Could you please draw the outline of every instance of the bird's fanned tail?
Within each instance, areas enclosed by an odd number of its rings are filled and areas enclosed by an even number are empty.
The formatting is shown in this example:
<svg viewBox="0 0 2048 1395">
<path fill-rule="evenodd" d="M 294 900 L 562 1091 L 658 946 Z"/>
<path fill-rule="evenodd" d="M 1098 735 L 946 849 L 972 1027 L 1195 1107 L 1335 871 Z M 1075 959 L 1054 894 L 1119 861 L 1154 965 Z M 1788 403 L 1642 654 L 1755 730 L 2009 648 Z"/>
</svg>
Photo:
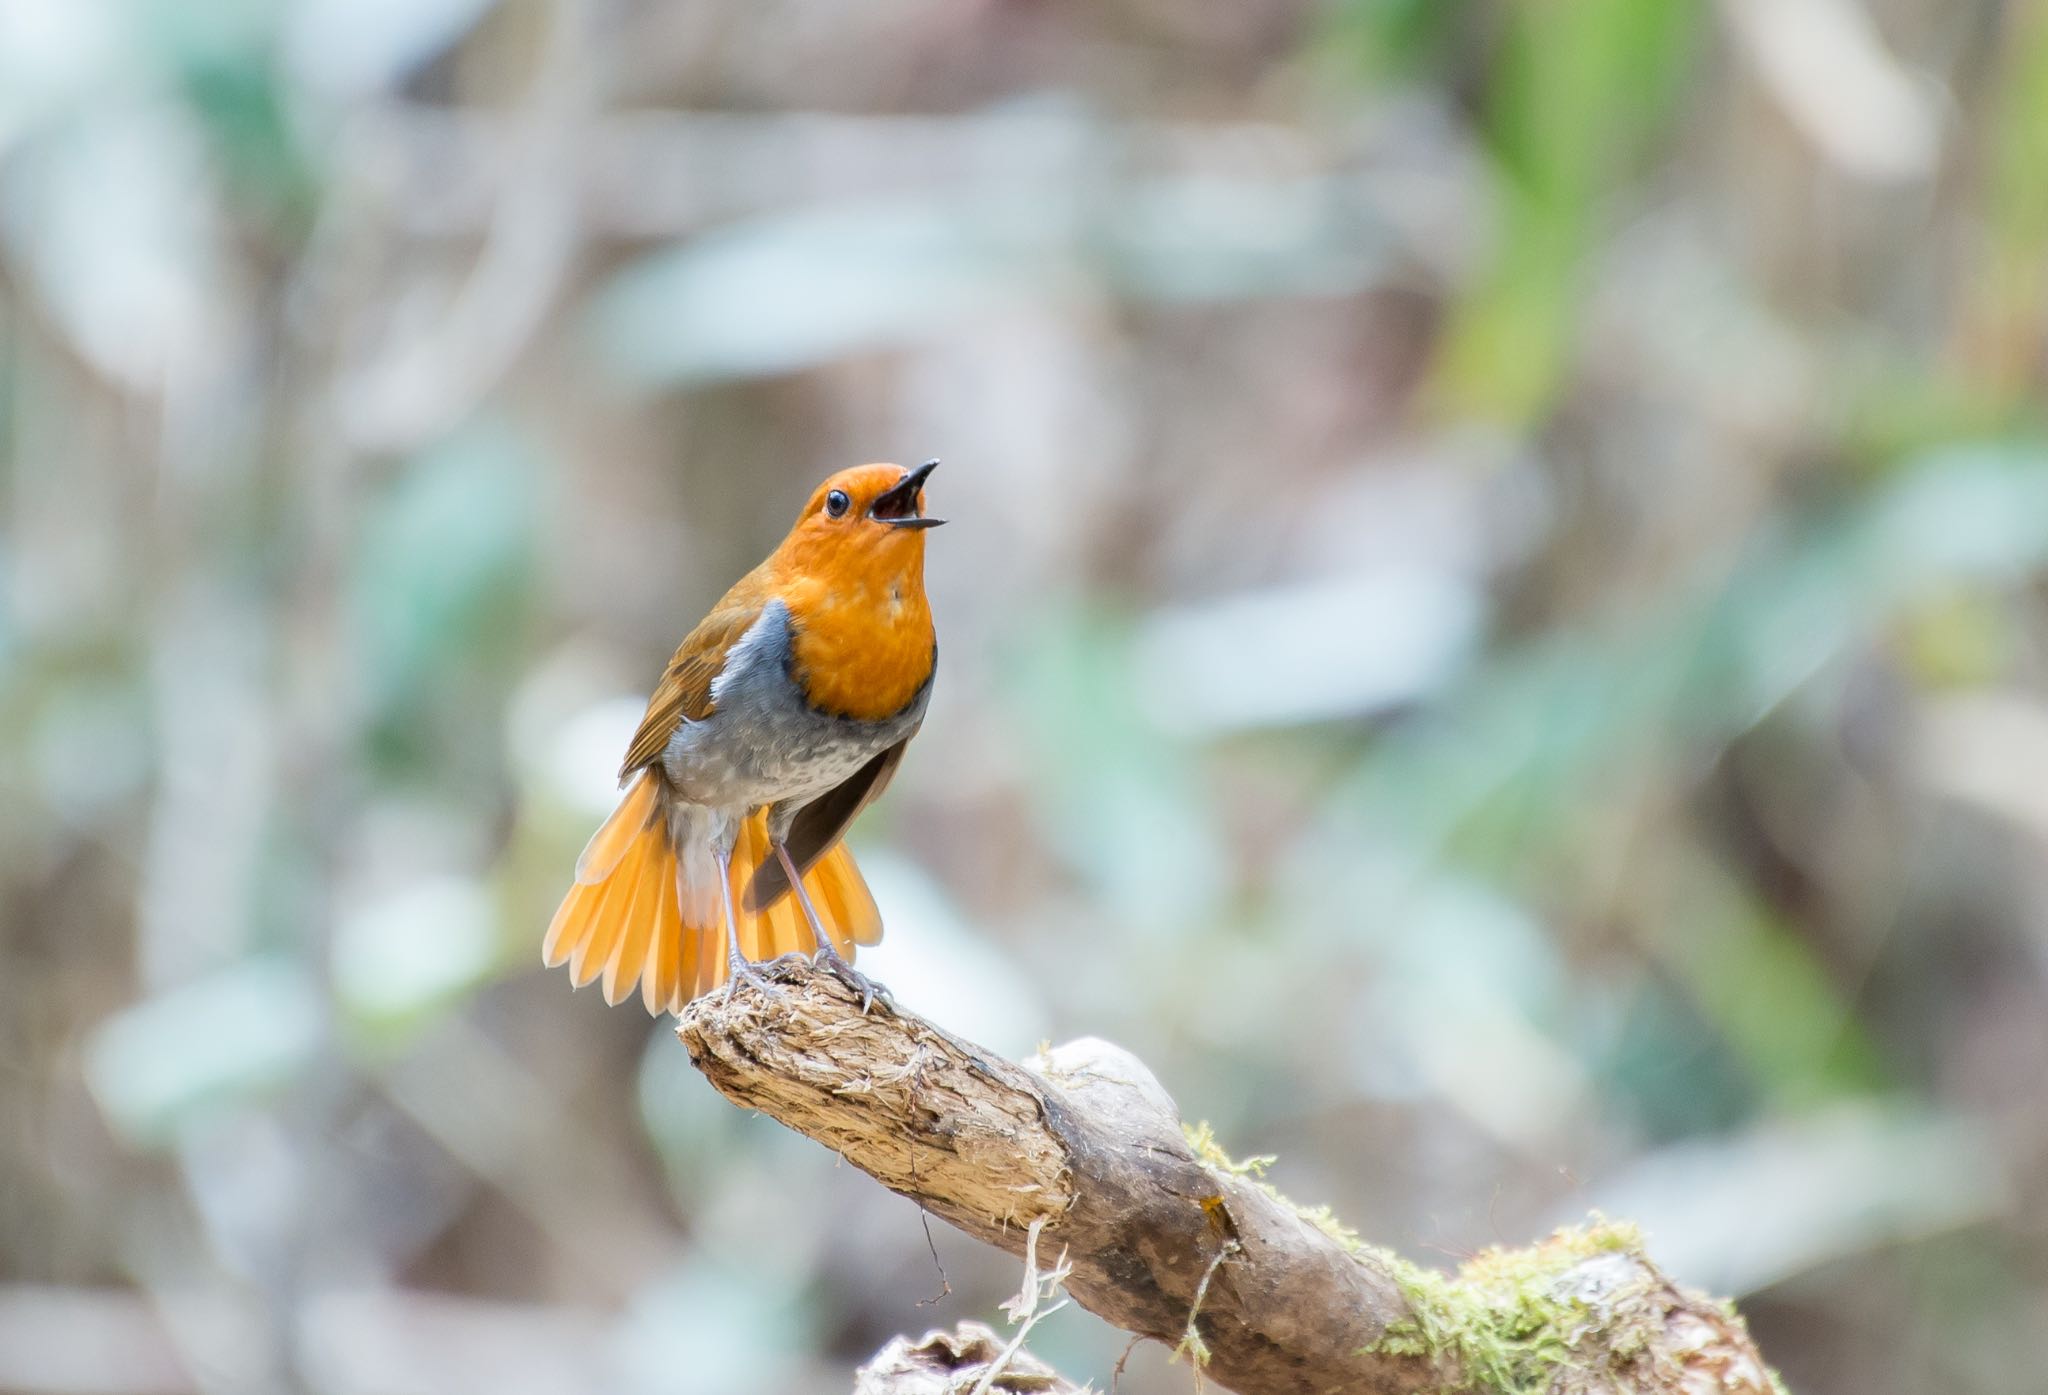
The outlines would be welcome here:
<svg viewBox="0 0 2048 1395">
<path fill-rule="evenodd" d="M 689 1000 L 723 984 L 727 974 L 723 917 L 684 916 L 682 906 L 716 906 L 720 898 L 686 884 L 689 867 L 706 859 L 678 859 L 663 812 L 657 775 L 643 771 L 590 842 L 577 865 L 577 879 L 557 911 L 543 943 L 543 960 L 550 968 L 566 962 L 577 987 L 599 980 L 607 1003 L 622 1003 L 638 985 L 643 1003 L 651 1014 L 679 1012 Z M 831 847 L 803 876 L 803 884 L 835 948 L 850 960 L 857 946 L 877 943 L 882 929 L 879 910 L 844 842 Z M 796 897 L 785 894 L 756 911 L 738 907 L 736 927 L 741 955 L 758 963 L 786 953 L 812 954 L 817 945 Z M 733 879 L 739 885 L 774 855 L 768 839 L 765 813 L 757 812 L 743 823 L 733 851 Z"/>
</svg>

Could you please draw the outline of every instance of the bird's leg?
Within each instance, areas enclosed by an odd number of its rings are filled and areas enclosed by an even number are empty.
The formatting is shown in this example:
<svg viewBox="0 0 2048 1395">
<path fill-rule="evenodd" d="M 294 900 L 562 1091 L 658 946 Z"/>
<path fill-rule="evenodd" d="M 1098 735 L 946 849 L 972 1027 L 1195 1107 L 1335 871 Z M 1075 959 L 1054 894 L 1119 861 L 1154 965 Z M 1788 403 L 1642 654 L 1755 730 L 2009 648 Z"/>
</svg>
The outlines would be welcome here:
<svg viewBox="0 0 2048 1395">
<path fill-rule="evenodd" d="M 729 997 L 742 981 L 765 993 L 776 994 L 781 992 L 763 976 L 741 952 L 738 945 L 736 905 L 733 896 L 730 872 L 731 852 L 721 848 L 714 853 L 719 873 L 727 927 L 727 969 L 726 993 Z"/>
<path fill-rule="evenodd" d="M 837 951 L 821 922 L 786 845 L 781 840 L 775 840 L 774 850 L 787 876 L 793 893 L 813 933 L 822 967 L 860 996 L 864 1015 L 878 997 L 885 1001 L 892 1001 L 885 985 L 862 974 Z"/>
</svg>

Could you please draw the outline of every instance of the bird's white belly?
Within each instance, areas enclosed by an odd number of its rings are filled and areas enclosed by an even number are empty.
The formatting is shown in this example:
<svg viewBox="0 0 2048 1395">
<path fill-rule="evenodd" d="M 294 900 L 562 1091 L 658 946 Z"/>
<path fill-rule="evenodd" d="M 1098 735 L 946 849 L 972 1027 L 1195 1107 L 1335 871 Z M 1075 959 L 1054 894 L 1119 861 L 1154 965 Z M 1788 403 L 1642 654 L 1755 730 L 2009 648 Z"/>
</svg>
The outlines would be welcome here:
<svg viewBox="0 0 2048 1395">
<path fill-rule="evenodd" d="M 724 711 L 698 722 L 683 722 L 664 753 L 664 768 L 676 792 L 690 802 L 730 809 L 747 809 L 784 802 L 804 802 L 840 784 L 892 741 L 876 741 L 872 732 L 805 729 L 810 724 Z"/>
</svg>

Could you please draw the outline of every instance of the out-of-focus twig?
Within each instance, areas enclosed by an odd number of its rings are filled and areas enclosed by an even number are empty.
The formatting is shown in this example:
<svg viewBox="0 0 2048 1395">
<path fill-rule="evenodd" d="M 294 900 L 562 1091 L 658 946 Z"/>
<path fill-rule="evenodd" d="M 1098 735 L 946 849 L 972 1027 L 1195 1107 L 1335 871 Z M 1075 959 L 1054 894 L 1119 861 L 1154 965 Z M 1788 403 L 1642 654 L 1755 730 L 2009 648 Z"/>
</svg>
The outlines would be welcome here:
<svg viewBox="0 0 2048 1395">
<path fill-rule="evenodd" d="M 709 996 L 688 1008 L 678 1030 L 700 1071 L 727 1097 L 807 1134 L 973 1236 L 1018 1254 L 1032 1242 L 1063 1247 L 1071 1268 L 1066 1287 L 1080 1303 L 1117 1325 L 1188 1352 L 1220 1383 L 1245 1395 L 1488 1389 L 1767 1395 L 1772 1381 L 1742 1322 L 1721 1304 L 1678 1287 L 1652 1263 L 1626 1227 L 1563 1232 L 1531 1250 L 1486 1252 L 1448 1278 L 1361 1243 L 1324 1215 L 1302 1210 L 1183 1127 L 1173 1102 L 1142 1062 L 1109 1043 L 1084 1038 L 1017 1065 L 910 1014 L 883 1008 L 869 1012 L 837 981 L 793 961 L 776 962 L 781 992 Z"/>
<path fill-rule="evenodd" d="M 594 102 L 585 17 L 577 6 L 562 3 L 551 8 L 539 71 L 525 111 L 499 126 L 506 140 L 496 152 L 500 181 L 482 218 L 484 241 L 473 267 L 444 312 L 423 332 L 403 337 L 339 385 L 335 418 L 360 450 L 396 451 L 414 448 L 459 422 L 500 379 L 546 319 L 573 266 L 580 244 L 575 149 Z"/>
</svg>

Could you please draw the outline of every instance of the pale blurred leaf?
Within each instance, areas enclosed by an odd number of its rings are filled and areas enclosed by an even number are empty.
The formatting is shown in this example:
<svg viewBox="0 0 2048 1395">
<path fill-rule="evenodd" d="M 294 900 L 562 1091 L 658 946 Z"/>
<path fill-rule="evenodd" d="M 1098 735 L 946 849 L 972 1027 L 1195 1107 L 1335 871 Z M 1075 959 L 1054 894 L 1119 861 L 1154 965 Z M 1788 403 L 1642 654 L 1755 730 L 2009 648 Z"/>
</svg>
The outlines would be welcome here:
<svg viewBox="0 0 2048 1395">
<path fill-rule="evenodd" d="M 901 345 L 1004 297 L 1046 290 L 1047 256 L 1057 240 L 1059 205 L 1012 197 L 977 206 L 913 199 L 831 208 L 742 223 L 649 256 L 614 277 L 597 302 L 597 329 L 614 359 L 630 375 L 658 380 L 696 380 L 784 372 L 863 350 Z"/>
<path fill-rule="evenodd" d="M 1074 611 L 1045 614 L 1013 659 L 1014 682 L 1007 689 L 1012 712 L 1035 749 L 1038 762 L 1034 785 L 1047 835 L 1127 928 L 1149 934 L 1183 936 L 1190 920 L 1214 905 L 1230 875 L 1223 849 L 1190 752 L 1146 720 L 1136 706 L 1129 630 L 1105 617 Z"/>
<path fill-rule="evenodd" d="M 108 0 L 0 0 L 0 151 L 48 117 L 89 96 L 103 84 L 110 86 L 132 73 L 133 55 L 129 52 L 117 7 Z"/>
<path fill-rule="evenodd" d="M 1258 181 L 1210 177 L 1151 181 L 1137 186 L 1117 207 L 1102 238 L 1109 253 L 1111 284 L 1133 298 L 1178 302 L 1202 302 L 1271 295 L 1346 295 L 1364 289 L 1385 272 L 1392 258 L 1391 235 L 1334 180 Z"/>
<path fill-rule="evenodd" d="M 284 49 L 294 72 L 312 88 L 343 97 L 364 98 L 394 86 L 470 31 L 497 0 L 298 0 L 289 12 Z"/>
<path fill-rule="evenodd" d="M 537 510 L 535 463 L 520 439 L 504 427 L 474 427 L 413 460 L 376 507 L 365 528 L 352 579 L 353 607 L 365 664 L 365 680 L 375 708 L 387 715 L 405 704 L 450 698 L 450 676 L 501 654 L 508 645 L 532 551 Z"/>
<path fill-rule="evenodd" d="M 323 1013 L 312 983 L 299 968 L 281 959 L 255 959 L 238 964 L 128 1009 L 99 1027 L 87 1045 L 86 1078 L 111 1126 L 136 1145 L 159 1146 L 172 1142 L 183 1127 L 226 1105 L 267 1095 L 287 1083 L 313 1056 L 322 1040 Z"/>
<path fill-rule="evenodd" d="M 1859 508 L 1820 516 L 1803 528 L 1768 528 L 1721 563 L 1712 577 L 1641 605 L 1630 622 L 1599 633 L 1569 630 L 1500 657 L 1468 683 L 1457 700 L 1398 730 L 1368 755 L 1339 803 L 1353 803 L 1374 827 L 1416 848 L 1457 844 L 1470 857 L 1533 870 L 1533 849 L 1574 829 L 1564 812 L 1602 792 L 1601 780 L 1646 747 L 1677 740 L 1725 744 L 1848 654 L 1902 607 L 1959 578 L 2012 585 L 2048 566 L 2048 453 L 2017 446 L 1950 451 L 1915 462 Z"/>
<path fill-rule="evenodd" d="M 1647 1155 L 1590 1187 L 1577 1201 L 1638 1222 L 1661 1266 L 1706 1291 L 1740 1297 L 1830 1263 L 1908 1241 L 1997 1219 L 2013 1202 L 1990 1140 L 1976 1124 L 1902 1103 L 1849 1103 L 1808 1117 L 1772 1122 L 1746 1132 L 1681 1144 Z"/>
<path fill-rule="evenodd" d="M 1238 729 L 1362 716 L 1423 698 L 1452 679 L 1476 648 L 1484 601 L 1466 578 L 1420 570 L 1383 569 L 1359 576 L 1235 594 L 1177 606 L 1149 616 L 1137 634 L 1134 669 L 1146 715 L 1176 734 L 1200 736 Z"/>
<path fill-rule="evenodd" d="M 222 318 L 231 307 L 231 289 L 224 283 L 216 189 L 195 130 L 185 112 L 173 103 L 137 103 L 98 108 L 90 117 L 40 140 L 0 176 L 0 226 L 7 250 L 77 350 L 109 378 L 142 391 L 160 391 L 168 377 L 191 372 L 221 352 Z"/>
<path fill-rule="evenodd" d="M 908 345 L 1011 302 L 1041 304 L 1051 297 L 1108 293 L 1140 300 L 1205 301 L 1276 295 L 1341 295 L 1362 289 L 1387 269 L 1387 234 L 1335 181 L 1264 181 L 1215 179 L 1150 181 L 1100 192 L 1097 203 L 1084 203 L 1069 184 L 984 190 L 957 197 L 860 201 L 735 224 L 645 257 L 613 278 L 596 301 L 596 331 L 617 366 L 634 379 L 687 382 L 788 372 L 855 353 Z"/>
<path fill-rule="evenodd" d="M 1723 0 L 1722 10 L 1770 94 L 1806 138 L 1836 166 L 1859 178 L 1890 185 L 1925 178 L 1939 155 L 1939 130 L 1934 102 L 1917 75 L 1905 69 L 1887 49 L 1872 15 L 1858 0 Z"/>
<path fill-rule="evenodd" d="M 945 1005 L 948 1028 L 1010 1057 L 1025 1054 L 1043 1040 L 1051 1024 L 1047 1008 L 1030 975 L 1002 947 L 970 925 L 910 849 L 909 856 L 884 846 L 869 845 L 858 835 L 852 840 L 864 875 L 884 912 L 885 934 L 881 944 L 859 951 L 860 969 L 885 984 L 904 1004 Z"/>
<path fill-rule="evenodd" d="M 1589 1084 L 1569 1041 L 1553 1034 L 1549 1025 L 1563 1015 L 1568 987 L 1553 941 L 1525 910 L 1467 880 L 1442 879 L 1418 885 L 1407 893 L 1361 898 L 1376 969 L 1349 1023 L 1351 1068 L 1363 1090 L 1376 1095 L 1424 1095 L 1444 1100 L 1505 1144 L 1540 1152 L 1575 1116 Z"/>
<path fill-rule="evenodd" d="M 616 1377 L 611 1389 L 632 1392 L 670 1392 L 677 1389 L 677 1372 L 688 1371 L 690 1388 L 727 1395 L 761 1395 L 785 1389 L 810 1341 L 799 1299 L 789 1286 L 770 1276 L 695 1262 L 639 1290 L 609 1346 Z"/>
<path fill-rule="evenodd" d="M 365 1027 L 389 1032 L 417 1022 L 489 975 L 498 957 L 498 935 L 495 912 L 486 891 L 472 879 L 450 876 L 423 880 L 378 900 L 345 917 L 337 927 L 332 949 L 335 992 L 343 1009 Z"/>
</svg>

